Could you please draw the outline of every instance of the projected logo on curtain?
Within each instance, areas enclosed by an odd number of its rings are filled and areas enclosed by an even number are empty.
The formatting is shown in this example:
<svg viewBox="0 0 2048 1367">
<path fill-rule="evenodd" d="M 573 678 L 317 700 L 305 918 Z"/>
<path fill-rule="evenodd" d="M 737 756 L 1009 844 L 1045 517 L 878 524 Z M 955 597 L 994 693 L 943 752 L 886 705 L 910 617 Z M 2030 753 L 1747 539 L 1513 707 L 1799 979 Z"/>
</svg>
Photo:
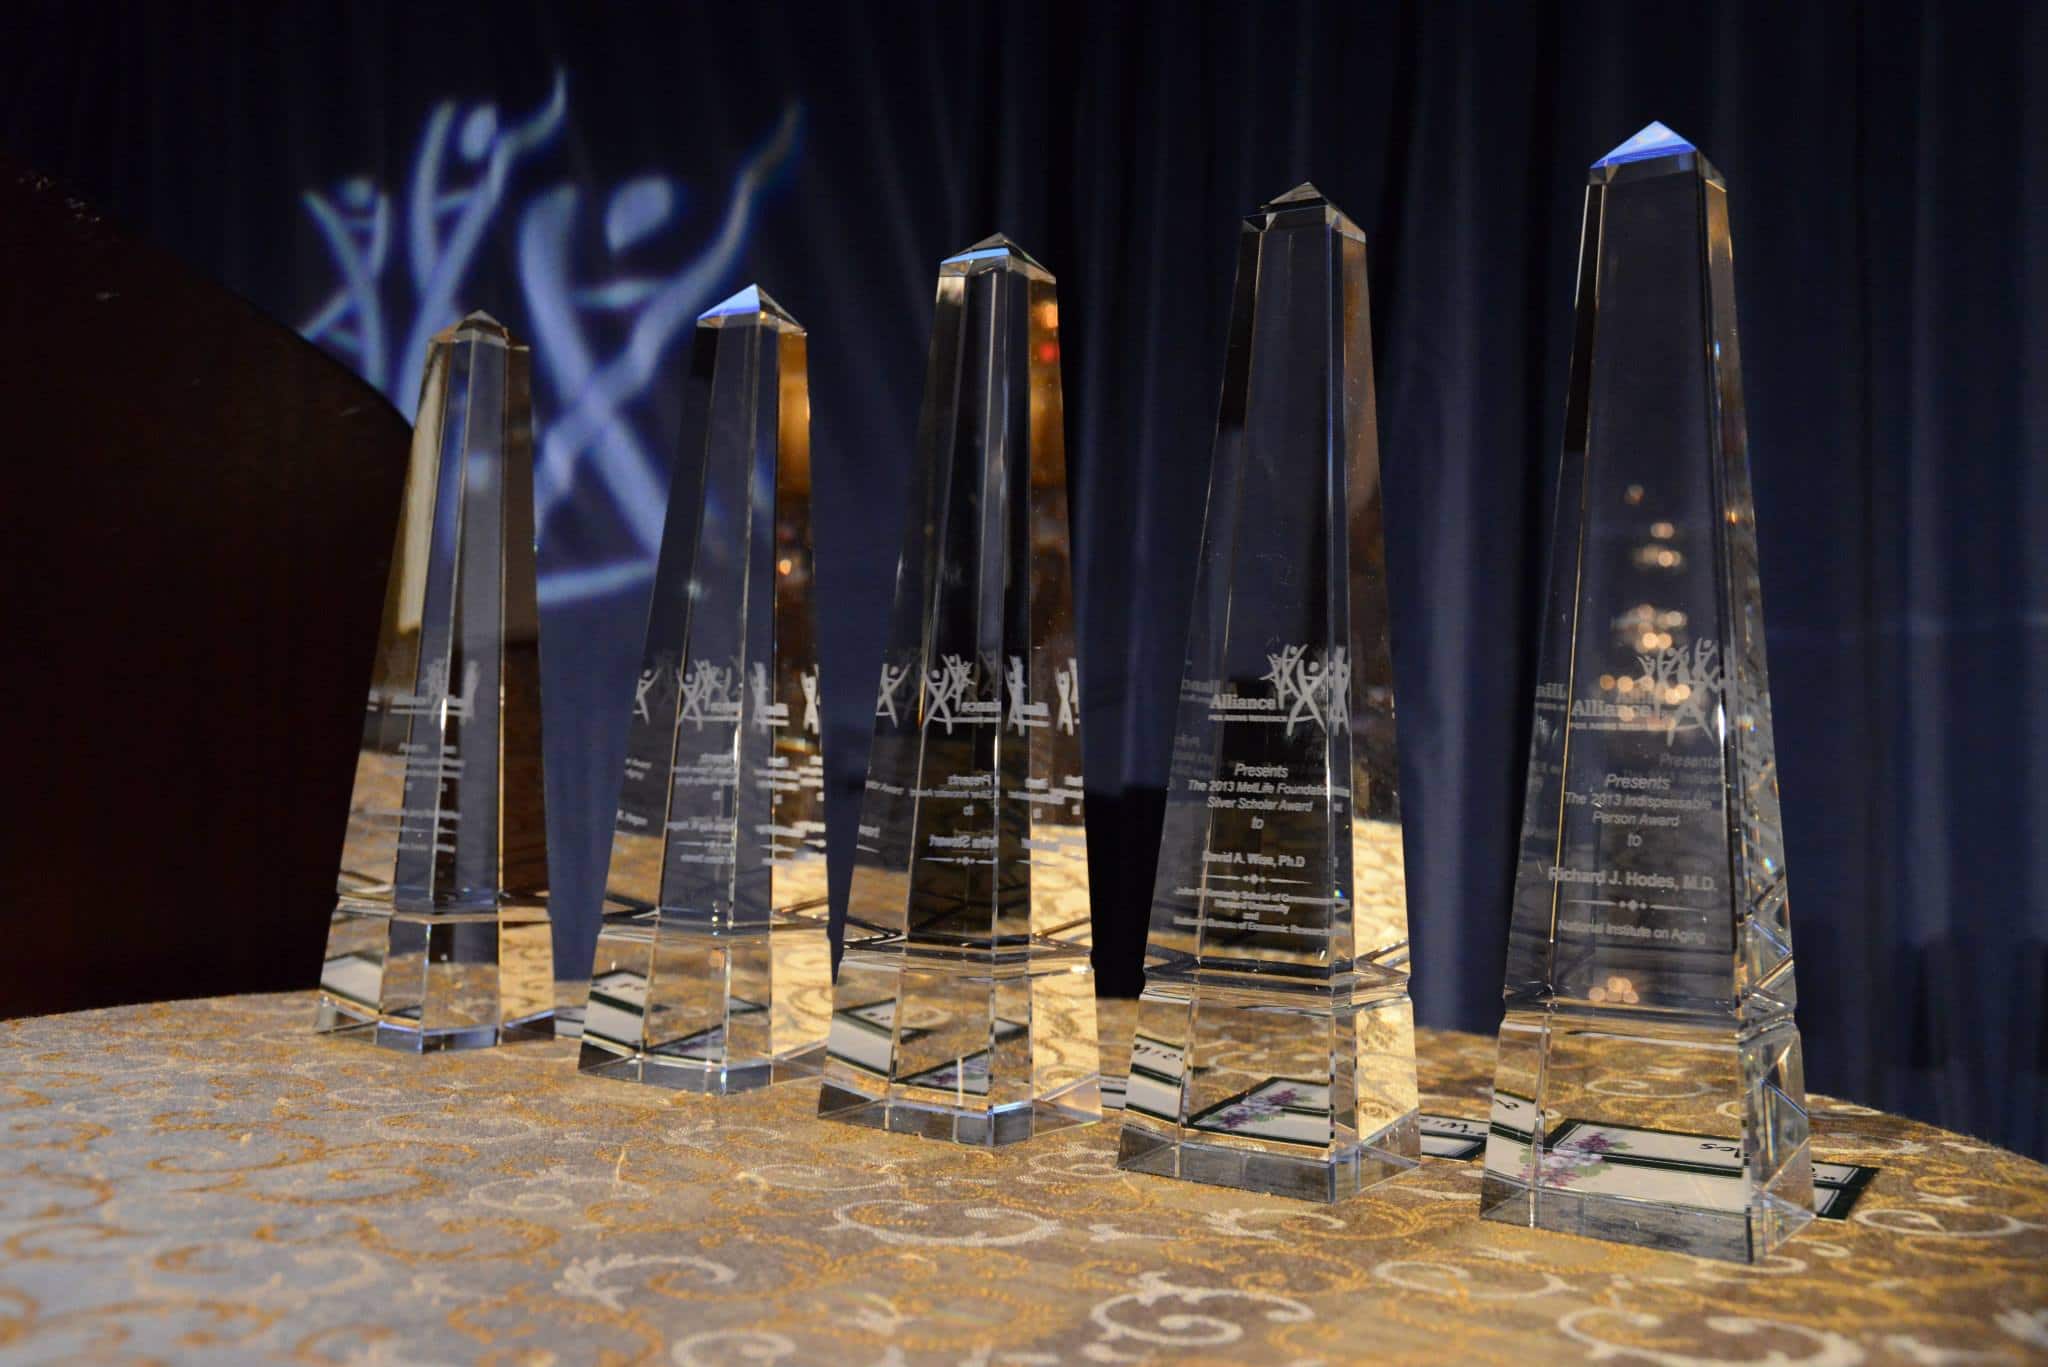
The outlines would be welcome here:
<svg viewBox="0 0 2048 1367">
<path fill-rule="evenodd" d="M 699 243 L 683 231 L 684 184 L 671 176 L 650 173 L 602 189 L 565 181 L 528 193 L 519 179 L 543 160 L 568 120 L 567 80 L 558 71 L 550 95 L 539 107 L 514 120 L 503 117 L 495 103 L 441 102 L 424 122 L 402 195 L 361 175 L 301 196 L 331 254 L 339 279 L 332 293 L 299 330 L 341 357 L 412 417 L 428 338 L 470 307 L 505 308 L 506 301 L 468 298 L 463 291 L 482 247 L 511 235 L 527 329 L 537 361 L 535 494 L 537 527 L 543 548 L 540 600 L 548 606 L 642 587 L 651 576 L 665 505 L 667 455 L 648 438 L 648 393 L 670 348 L 717 297 L 745 249 L 763 193 L 793 159 L 802 114 L 794 103 L 732 175 L 716 227 Z M 580 280 L 575 262 L 593 260 L 593 246 L 577 238 L 578 213 L 586 199 L 603 201 L 600 268 Z M 395 249 L 405 257 L 402 272 L 389 269 Z M 649 270 L 650 257 L 670 264 Z"/>
</svg>

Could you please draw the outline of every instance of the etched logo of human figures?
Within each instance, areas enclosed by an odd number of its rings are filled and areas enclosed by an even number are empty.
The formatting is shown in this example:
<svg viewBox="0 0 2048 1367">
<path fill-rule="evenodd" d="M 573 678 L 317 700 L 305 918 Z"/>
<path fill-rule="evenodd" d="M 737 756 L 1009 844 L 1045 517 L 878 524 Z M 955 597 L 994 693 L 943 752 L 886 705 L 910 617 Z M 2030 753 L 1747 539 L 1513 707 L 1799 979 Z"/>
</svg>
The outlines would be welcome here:
<svg viewBox="0 0 2048 1367">
<path fill-rule="evenodd" d="M 395 716 L 418 716 L 439 713 L 446 719 L 460 720 L 472 716 L 480 676 L 479 665 L 473 660 L 465 665 L 461 694 L 454 694 L 449 691 L 450 669 L 447 660 L 432 660 L 423 668 L 417 690 L 409 693 L 397 693 L 385 698 L 373 689 L 368 700 L 372 710 L 384 705 Z"/>
<path fill-rule="evenodd" d="M 886 716 L 893 725 L 902 725 L 897 705 L 897 693 L 910 671 L 908 667 L 893 667 L 885 662 L 881 668 L 877 702 L 875 713 L 877 717 Z"/>
<path fill-rule="evenodd" d="M 1029 675 L 1023 656 L 1013 655 L 1009 659 L 1009 670 L 1006 680 L 1009 702 L 1006 724 L 1022 736 L 1032 729 L 1049 727 L 1054 724 L 1048 704 L 1029 700 Z M 1066 680 L 1067 670 L 1060 670 L 1058 680 L 1062 698 L 1060 725 L 1070 733 L 1073 728 L 1067 717 L 1066 691 L 1070 686 Z"/>
<path fill-rule="evenodd" d="M 750 670 L 750 683 L 753 703 L 752 718 L 755 727 L 764 731 L 773 729 L 786 719 L 786 710 L 774 703 L 766 663 L 754 662 Z"/>
<path fill-rule="evenodd" d="M 736 718 L 739 700 L 734 670 L 701 659 L 694 662 L 680 681 L 680 720 L 690 721 L 699 731 L 708 722 L 732 721 Z"/>
<path fill-rule="evenodd" d="M 812 735 L 818 735 L 822 732 L 819 708 L 819 668 L 814 666 L 799 676 L 804 702 L 803 730 Z"/>
<path fill-rule="evenodd" d="M 1034 718 L 1029 714 L 1027 670 L 1022 656 L 1012 655 L 1009 659 L 1009 669 L 1005 680 L 1009 703 L 1005 724 L 1021 736 L 1030 728 L 1047 724 L 1040 718 Z"/>
<path fill-rule="evenodd" d="M 642 669 L 635 684 L 634 713 L 639 720 L 651 722 L 649 694 L 657 679 L 656 672 L 651 669 Z"/>
<path fill-rule="evenodd" d="M 1021 736 L 1032 729 L 1054 726 L 1070 736 L 1076 732 L 1078 725 L 1077 662 L 1071 657 L 1055 669 L 1054 682 L 1057 695 L 1057 716 L 1046 703 L 1029 701 L 1029 675 L 1023 656 L 1011 655 L 1005 682 L 1009 701 L 1005 724 Z"/>
<path fill-rule="evenodd" d="M 1286 734 L 1292 736 L 1297 725 L 1306 720 L 1320 726 L 1326 734 L 1348 729 L 1350 706 L 1350 667 L 1347 649 L 1340 648 L 1329 651 L 1326 659 L 1317 660 L 1306 645 L 1290 645 L 1267 657 L 1270 667 L 1263 679 L 1273 685 L 1276 699 L 1286 716 Z"/>
<path fill-rule="evenodd" d="M 662 699 L 666 686 L 679 686 L 678 670 L 671 655 L 664 653 L 653 663 L 642 669 L 635 683 L 634 714 L 637 719 L 652 723 L 652 708 Z"/>
<path fill-rule="evenodd" d="M 1652 724 L 1664 727 L 1668 747 L 1680 732 L 1704 729 L 1722 691 L 1724 676 L 1717 640 L 1700 639 L 1687 646 L 1669 646 L 1636 657 L 1642 672 L 1637 683 L 1638 691 L 1647 690 Z"/>
<path fill-rule="evenodd" d="M 420 709 L 429 710 L 440 706 L 444 701 L 453 702 L 449 696 L 450 664 L 446 659 L 435 659 L 429 661 L 422 671 L 419 686 L 414 697 L 408 700 Z M 459 707 L 450 707 L 451 714 L 460 715 Z"/>
<path fill-rule="evenodd" d="M 951 734 L 956 723 L 963 720 L 958 709 L 966 699 L 973 682 L 974 666 L 956 655 L 949 654 L 943 657 L 940 668 L 927 672 L 928 698 L 927 722 L 938 722 L 945 725 L 947 733 Z"/>
</svg>

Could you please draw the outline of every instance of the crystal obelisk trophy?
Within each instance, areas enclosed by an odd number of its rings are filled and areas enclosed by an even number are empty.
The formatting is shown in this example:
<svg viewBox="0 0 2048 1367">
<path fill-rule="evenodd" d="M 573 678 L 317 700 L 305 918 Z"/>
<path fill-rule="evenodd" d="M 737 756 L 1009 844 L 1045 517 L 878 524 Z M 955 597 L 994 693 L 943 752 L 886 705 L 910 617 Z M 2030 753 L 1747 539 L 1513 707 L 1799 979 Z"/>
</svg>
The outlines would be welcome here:
<svg viewBox="0 0 2048 1367">
<path fill-rule="evenodd" d="M 1420 1146 L 1386 575 L 1363 234 L 1306 183 L 1245 219 L 1198 575 L 1119 1157 L 1126 1169 L 1322 1201 L 1338 1199 L 1414 1165 Z"/>
<path fill-rule="evenodd" d="M 1593 165 L 1585 209 L 1574 349 L 1499 1046 L 1482 1207 L 1491 1219 L 1736 1260 L 1757 1260 L 1812 1219 L 1811 1174 L 1751 498 L 1724 180 L 1701 153 L 1655 123 Z"/>
<path fill-rule="evenodd" d="M 369 696 L 332 924 L 321 976 L 320 1030 L 373 1032 L 378 1043 L 409 1050 L 482 1047 L 519 1035 L 551 1035 L 554 1004 L 542 752 L 529 354 L 494 320 L 478 312 L 434 338 L 429 350 Z"/>
<path fill-rule="evenodd" d="M 1100 1116 L 1083 798 L 1079 679 L 1073 622 L 1056 292 L 1052 275 L 1000 235 L 942 262 L 908 524 L 882 669 L 819 1114 L 865 1125 L 977 1144 L 1000 1144 Z"/>
<path fill-rule="evenodd" d="M 701 479 L 678 478 L 672 491 L 629 719 L 624 778 L 614 826 L 606 912 L 596 951 L 581 1050 L 584 1071 L 688 1090 L 728 1093 L 818 1072 L 831 1004 L 822 754 L 813 601 L 807 340 L 803 328 L 766 294 L 751 286 L 701 316 L 691 357 L 682 439 L 702 458 Z"/>
</svg>

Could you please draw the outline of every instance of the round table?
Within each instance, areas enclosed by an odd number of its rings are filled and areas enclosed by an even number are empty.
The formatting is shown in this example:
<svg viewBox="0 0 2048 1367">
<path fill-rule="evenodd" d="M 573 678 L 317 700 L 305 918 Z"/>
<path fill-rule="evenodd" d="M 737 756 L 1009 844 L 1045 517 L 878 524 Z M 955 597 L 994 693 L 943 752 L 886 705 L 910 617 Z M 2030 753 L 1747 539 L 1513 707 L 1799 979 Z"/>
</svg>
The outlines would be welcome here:
<svg viewBox="0 0 2048 1367">
<path fill-rule="evenodd" d="M 1932 1126 L 1814 1097 L 1816 1156 L 1881 1169 L 1846 1222 L 1817 1221 L 1762 1265 L 1746 1267 L 1482 1222 L 1476 1163 L 1437 1160 L 1339 1206 L 1326 1207 L 1117 1172 L 1114 1119 L 991 1153 L 816 1121 L 814 1083 L 719 1100 L 578 1076 L 569 1041 L 415 1058 L 312 1034 L 312 996 L 290 994 L 165 1003 L 0 1023 L 0 1361 L 224 1358 L 237 1362 L 342 1362 L 1011 1364 L 1224 1361 L 1795 1363 L 2020 1361 L 2048 1356 L 2048 1168 Z M 1425 1112 L 1482 1118 L 1493 1059 L 1490 1039 L 1424 1031 L 1420 1043 Z M 1129 1037 L 1129 1005 L 1104 1002 L 1104 1042 Z"/>
</svg>

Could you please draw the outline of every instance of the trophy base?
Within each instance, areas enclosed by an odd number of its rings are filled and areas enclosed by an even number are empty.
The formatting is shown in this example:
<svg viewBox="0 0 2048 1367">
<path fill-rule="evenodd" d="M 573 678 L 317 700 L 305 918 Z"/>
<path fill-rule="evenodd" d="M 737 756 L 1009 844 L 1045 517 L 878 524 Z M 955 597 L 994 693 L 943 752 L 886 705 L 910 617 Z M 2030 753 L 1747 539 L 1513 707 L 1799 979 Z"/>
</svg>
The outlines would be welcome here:
<svg viewBox="0 0 2048 1367">
<path fill-rule="evenodd" d="M 645 1053 L 618 1055 L 586 1040 L 578 1068 L 586 1075 L 701 1094 L 728 1095 L 752 1091 L 785 1082 L 817 1077 L 822 1070 L 824 1051 L 822 1043 L 779 1059 L 738 1062 L 716 1062 Z"/>
<path fill-rule="evenodd" d="M 1128 1115 L 1120 1139 L 1117 1167 L 1124 1170 L 1303 1200 L 1334 1204 L 1416 1167 L 1421 1143 L 1417 1116 L 1412 1112 L 1368 1140 L 1331 1150 L 1253 1146 L 1245 1141 L 1213 1142 L 1174 1137 L 1170 1132 L 1156 1132 Z"/>
<path fill-rule="evenodd" d="M 778 911 L 766 925 L 739 929 L 705 927 L 650 909 L 609 914 L 602 924 L 581 1036 L 580 1070 L 589 1075 L 715 1096 L 738 1093 L 819 1075 L 823 1065 L 831 982 L 829 929 L 822 916 Z"/>
<path fill-rule="evenodd" d="M 317 1032 L 371 1043 L 386 1049 L 415 1054 L 488 1048 L 504 1044 L 550 1040 L 557 1038 L 551 1011 L 501 1026 L 469 1025 L 428 1028 L 367 1014 L 359 1004 L 323 997 L 317 1009 L 315 1028 Z"/>
<path fill-rule="evenodd" d="M 1134 1035 L 1117 1164 L 1125 1170 L 1322 1203 L 1338 1202 L 1416 1166 L 1421 1154 L 1412 1008 L 1403 976 L 1376 977 L 1349 970 L 1327 977 L 1247 974 L 1170 959 L 1149 964 Z"/>
<path fill-rule="evenodd" d="M 1038 938 L 1016 957 L 1000 963 L 910 948 L 898 940 L 850 945 L 841 960 L 818 1115 L 825 1119 L 976 1146 L 1001 1146 L 1101 1118 L 1101 1092 L 1092 969 L 1087 947 Z"/>
<path fill-rule="evenodd" d="M 1758 1263 L 1814 1219 L 1814 1212 L 1768 1192 L 1758 1194 L 1746 1210 L 1717 1210 L 1618 1197 L 1538 1188 L 1490 1173 L 1483 1178 L 1481 1202 L 1483 1218 L 1505 1223 L 1739 1263 Z"/>
<path fill-rule="evenodd" d="M 1502 1222 L 1736 1262 L 1758 1262 L 1814 1218 L 1812 1169 L 1799 1037 L 1788 1018 L 1745 1027 L 1733 1022 L 1664 1019 L 1646 1010 L 1552 1003 L 1510 1006 L 1501 1028 L 1485 1158 L 1482 1214 Z"/>
<path fill-rule="evenodd" d="M 556 988 L 552 970 L 551 929 L 544 905 L 514 902 L 490 911 L 423 913 L 371 908 L 346 901 L 333 912 L 315 1025 L 318 1032 L 365 1039 L 398 1052 L 419 1053 L 487 1048 L 501 1043 L 555 1039 Z"/>
<path fill-rule="evenodd" d="M 1091 1078 L 1055 1096 L 993 1108 L 950 1106 L 906 1099 L 872 1098 L 827 1081 L 820 1089 L 819 1118 L 902 1134 L 983 1147 L 1008 1145 L 1062 1129 L 1093 1123 L 1100 1119 L 1099 1085 Z"/>
<path fill-rule="evenodd" d="M 557 982 L 557 1004 L 554 1016 L 554 1038 L 579 1041 L 583 1033 L 586 1011 L 585 998 L 588 992 L 588 983 Z"/>
</svg>

